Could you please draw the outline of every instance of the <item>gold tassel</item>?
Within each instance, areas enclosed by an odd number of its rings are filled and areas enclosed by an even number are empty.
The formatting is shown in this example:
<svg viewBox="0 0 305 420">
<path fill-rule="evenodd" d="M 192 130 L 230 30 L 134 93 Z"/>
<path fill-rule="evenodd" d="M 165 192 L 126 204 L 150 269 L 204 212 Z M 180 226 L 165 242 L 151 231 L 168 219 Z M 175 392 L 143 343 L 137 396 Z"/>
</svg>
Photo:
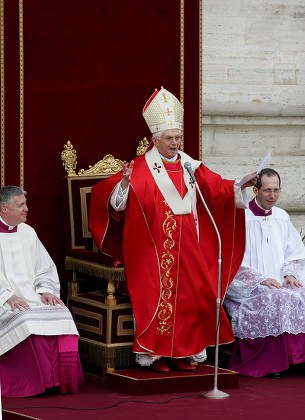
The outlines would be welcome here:
<svg viewBox="0 0 305 420">
<path fill-rule="evenodd" d="M 66 270 L 69 270 L 79 272 L 96 277 L 103 278 L 107 280 L 118 281 L 125 281 L 125 271 L 123 267 L 110 267 L 95 263 L 92 263 L 85 260 L 82 260 L 71 257 L 66 257 L 65 266 Z"/>
<path fill-rule="evenodd" d="M 80 357 L 82 362 L 90 365 L 94 365 L 103 368 L 127 367 L 132 366 L 134 362 L 133 358 L 132 345 L 126 346 L 107 347 L 97 343 L 80 339 L 79 342 L 79 351 Z"/>
</svg>

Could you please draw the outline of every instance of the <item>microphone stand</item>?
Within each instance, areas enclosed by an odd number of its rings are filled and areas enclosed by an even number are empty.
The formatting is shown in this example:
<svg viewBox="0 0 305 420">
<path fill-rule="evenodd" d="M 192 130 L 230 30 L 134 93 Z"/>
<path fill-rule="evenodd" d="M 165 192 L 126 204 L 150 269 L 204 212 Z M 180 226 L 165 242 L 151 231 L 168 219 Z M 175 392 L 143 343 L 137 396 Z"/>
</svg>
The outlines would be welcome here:
<svg viewBox="0 0 305 420">
<path fill-rule="evenodd" d="M 220 316 L 221 294 L 221 280 L 222 258 L 222 247 L 220 234 L 213 217 L 205 201 L 199 188 L 198 184 L 191 167 L 191 164 L 188 162 L 184 165 L 189 173 L 194 183 L 198 193 L 205 208 L 212 222 L 217 236 L 218 242 L 218 281 L 216 305 L 216 332 L 215 353 L 214 376 L 214 384 L 213 389 L 206 393 L 202 393 L 201 396 L 205 398 L 214 399 L 221 399 L 229 397 L 230 395 L 218 389 L 218 370 L 219 348 L 219 336 Z"/>
</svg>

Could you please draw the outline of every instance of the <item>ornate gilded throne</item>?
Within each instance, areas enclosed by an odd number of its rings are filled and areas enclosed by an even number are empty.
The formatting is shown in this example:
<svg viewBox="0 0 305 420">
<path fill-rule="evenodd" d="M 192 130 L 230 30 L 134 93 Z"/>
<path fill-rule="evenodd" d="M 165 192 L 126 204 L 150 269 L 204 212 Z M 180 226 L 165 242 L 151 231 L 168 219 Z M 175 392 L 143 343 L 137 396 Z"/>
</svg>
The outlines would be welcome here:
<svg viewBox="0 0 305 420">
<path fill-rule="evenodd" d="M 90 204 L 91 189 L 94 184 L 121 170 L 124 162 L 108 155 L 94 165 L 85 170 L 81 170 L 76 173 L 77 159 L 77 153 L 69 140 L 64 146 L 61 156 L 67 174 L 63 179 L 63 192 L 66 248 L 65 267 L 67 275 L 67 304 L 73 316 L 80 335 L 79 346 L 81 360 L 85 371 L 103 373 L 112 370 L 116 367 L 126 367 L 133 364 L 132 350 L 133 340 L 133 315 L 131 305 L 126 286 L 124 268 L 119 262 L 99 252 L 94 244 L 89 230 L 88 219 Z M 143 153 L 149 144 L 145 137 L 140 143 L 137 151 L 138 155 Z"/>
</svg>

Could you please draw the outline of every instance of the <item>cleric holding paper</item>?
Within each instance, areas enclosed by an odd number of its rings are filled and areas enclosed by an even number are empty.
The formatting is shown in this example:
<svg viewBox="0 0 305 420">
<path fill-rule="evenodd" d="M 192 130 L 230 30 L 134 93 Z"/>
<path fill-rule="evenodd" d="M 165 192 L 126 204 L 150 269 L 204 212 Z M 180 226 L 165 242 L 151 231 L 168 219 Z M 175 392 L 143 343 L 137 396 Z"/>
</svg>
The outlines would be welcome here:
<svg viewBox="0 0 305 420">
<path fill-rule="evenodd" d="M 60 393 L 76 393 L 83 380 L 78 351 L 78 333 L 70 312 L 59 297 L 60 286 L 56 268 L 48 253 L 40 241 L 34 229 L 25 223 L 28 211 L 26 193 L 22 188 L 15 186 L 6 186 L 0 189 L 0 377 L 2 396 L 7 397 L 26 397 L 43 393 L 48 388 L 58 388 Z"/>
<path fill-rule="evenodd" d="M 300 235 L 293 225 L 287 212 L 275 205 L 281 193 L 281 181 L 280 176 L 274 169 L 266 168 L 260 172 L 259 177 L 253 189 L 255 196 L 246 212 L 246 249 L 242 264 L 235 278 L 228 289 L 225 302 L 228 311 L 232 318 L 232 328 L 236 338 L 231 358 L 228 367 L 246 376 L 262 377 L 269 374 L 276 378 L 280 378 L 280 372 L 288 369 L 292 365 L 305 362 L 305 248 Z"/>
<path fill-rule="evenodd" d="M 116 258 L 123 258 L 135 321 L 134 352 L 138 363 L 143 366 L 151 366 L 153 370 L 168 373 L 171 369 L 191 371 L 197 368 L 191 361 L 204 361 L 206 357 L 205 347 L 215 345 L 216 306 L 218 265 L 218 245 L 216 233 L 188 172 L 185 168 L 185 163 L 189 162 L 208 206 L 214 217 L 223 240 L 222 290 L 223 294 L 239 268 L 244 250 L 244 206 L 240 187 L 230 180 L 223 180 L 219 175 L 212 172 L 200 161 L 196 160 L 179 150 L 181 141 L 183 121 L 183 107 L 176 97 L 162 87 L 150 97 L 143 109 L 143 116 L 152 134 L 152 141 L 145 154 L 136 158 L 124 167 L 123 171 L 93 186 L 90 213 L 90 228 L 94 239 L 100 249 Z M 234 340 L 230 325 L 221 307 L 220 343 L 227 343 Z M 121 240 L 113 234 L 111 238 L 106 234 L 113 231 L 118 223 L 123 223 L 124 231 Z M 245 183 L 243 187 L 253 185 L 253 180 Z M 116 247 L 122 246 L 122 256 Z"/>
</svg>

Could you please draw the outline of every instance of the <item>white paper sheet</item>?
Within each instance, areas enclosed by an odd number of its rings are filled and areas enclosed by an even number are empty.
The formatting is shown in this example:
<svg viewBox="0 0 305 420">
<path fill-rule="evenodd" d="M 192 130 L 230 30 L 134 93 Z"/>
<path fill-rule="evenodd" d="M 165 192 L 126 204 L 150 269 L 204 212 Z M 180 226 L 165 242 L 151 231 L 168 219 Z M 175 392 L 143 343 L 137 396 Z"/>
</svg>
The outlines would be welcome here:
<svg viewBox="0 0 305 420">
<path fill-rule="evenodd" d="M 262 170 L 267 167 L 270 161 L 271 157 L 271 155 L 269 151 L 264 157 L 258 166 L 256 173 L 257 174 Z M 243 180 L 239 182 L 236 184 L 240 186 L 240 187 L 249 181 L 253 178 L 253 176 L 252 174 L 248 174 L 250 175 L 242 179 Z"/>
</svg>

